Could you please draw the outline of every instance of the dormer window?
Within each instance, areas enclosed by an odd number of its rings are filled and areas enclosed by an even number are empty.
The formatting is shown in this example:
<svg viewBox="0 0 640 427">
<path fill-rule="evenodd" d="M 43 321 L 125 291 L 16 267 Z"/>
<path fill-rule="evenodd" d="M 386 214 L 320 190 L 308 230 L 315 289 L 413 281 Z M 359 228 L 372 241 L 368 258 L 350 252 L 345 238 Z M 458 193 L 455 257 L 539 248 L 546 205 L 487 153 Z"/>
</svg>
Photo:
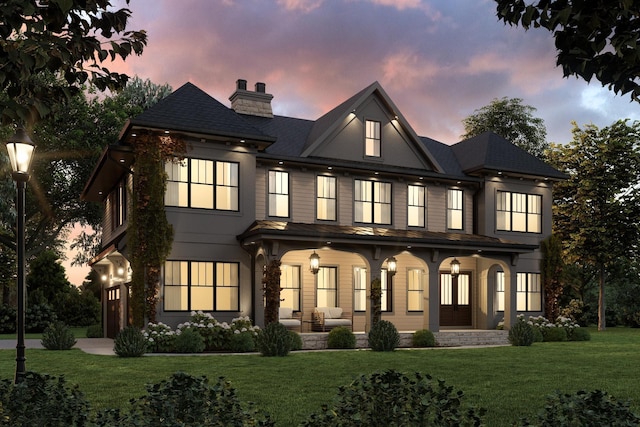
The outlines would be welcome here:
<svg viewBox="0 0 640 427">
<path fill-rule="evenodd" d="M 366 120 L 365 127 L 366 125 L 365 136 L 365 156 L 372 157 L 381 157 L 381 141 L 380 130 L 381 126 L 380 122 L 368 120 Z"/>
</svg>

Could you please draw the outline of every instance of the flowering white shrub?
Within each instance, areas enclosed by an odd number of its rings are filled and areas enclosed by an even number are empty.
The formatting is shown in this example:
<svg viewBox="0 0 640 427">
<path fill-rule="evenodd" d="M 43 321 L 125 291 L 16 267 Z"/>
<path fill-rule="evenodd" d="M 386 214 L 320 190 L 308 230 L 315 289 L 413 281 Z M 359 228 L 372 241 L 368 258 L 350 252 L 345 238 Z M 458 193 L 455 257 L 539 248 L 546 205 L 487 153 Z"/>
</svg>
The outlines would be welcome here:
<svg viewBox="0 0 640 427">
<path fill-rule="evenodd" d="M 157 323 L 149 323 L 143 332 L 143 334 L 147 340 L 148 351 L 153 352 L 173 352 L 174 347 L 176 332 L 171 330 L 169 326 L 161 322 Z"/>
</svg>

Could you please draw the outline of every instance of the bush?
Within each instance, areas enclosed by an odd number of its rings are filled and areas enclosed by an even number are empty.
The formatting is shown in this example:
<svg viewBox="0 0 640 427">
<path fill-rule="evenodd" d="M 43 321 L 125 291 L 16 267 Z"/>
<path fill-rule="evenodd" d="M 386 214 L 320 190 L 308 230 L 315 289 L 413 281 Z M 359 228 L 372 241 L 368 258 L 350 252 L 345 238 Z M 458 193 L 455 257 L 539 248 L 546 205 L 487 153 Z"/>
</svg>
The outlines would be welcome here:
<svg viewBox="0 0 640 427">
<path fill-rule="evenodd" d="M 559 392 L 547 397 L 545 409 L 538 414 L 537 425 L 559 427 L 586 426 L 635 426 L 640 425 L 640 417 L 630 411 L 628 402 L 619 402 L 605 392 L 597 390 L 592 392 L 578 391 L 575 395 L 563 394 Z M 521 419 L 519 426 L 526 426 L 536 425 L 536 421 L 532 423 L 526 419 Z"/>
<path fill-rule="evenodd" d="M 289 331 L 289 333 L 291 340 L 291 351 L 297 351 L 302 350 L 303 346 L 303 342 L 301 336 L 297 332 L 293 331 Z"/>
<path fill-rule="evenodd" d="M 289 332 L 285 326 L 278 322 L 273 322 L 268 325 L 258 334 L 257 347 L 263 356 L 271 357 L 276 356 L 286 356 L 289 352 L 291 348 L 291 338 Z"/>
<path fill-rule="evenodd" d="M 554 327 L 543 330 L 544 342 L 556 342 L 567 341 L 567 333 L 565 329 L 560 327 Z"/>
<path fill-rule="evenodd" d="M 571 336 L 571 341 L 589 341 L 591 338 L 590 332 L 585 328 L 575 328 L 572 333 Z"/>
<path fill-rule="evenodd" d="M 368 337 L 369 346 L 375 351 L 393 351 L 398 346 L 400 339 L 399 333 L 395 327 L 390 321 L 381 320 L 374 324 L 369 332 Z"/>
<path fill-rule="evenodd" d="M 64 378 L 38 374 L 33 372 L 26 372 L 22 382 L 14 385 L 12 380 L 0 380 L 0 406 L 2 414 L 0 425 L 19 427 L 43 426 L 54 427 L 86 426 L 90 407 L 83 395 L 76 387 L 67 387 Z"/>
<path fill-rule="evenodd" d="M 87 329 L 86 334 L 87 338 L 103 338 L 104 336 L 103 332 L 103 328 L 101 324 L 93 324 L 95 325 L 90 325 Z"/>
<path fill-rule="evenodd" d="M 141 330 L 132 326 L 128 326 L 119 332 L 114 339 L 114 350 L 115 354 L 121 357 L 140 357 L 146 352 L 147 346 L 147 341 Z"/>
<path fill-rule="evenodd" d="M 430 331 L 426 329 L 422 329 L 415 332 L 412 337 L 412 347 L 434 347 L 436 343 L 435 340 L 434 334 Z"/>
<path fill-rule="evenodd" d="M 542 331 L 542 329 L 537 327 L 533 327 L 532 329 L 534 337 L 534 341 L 532 342 L 542 342 L 544 341 L 544 337 Z"/>
<path fill-rule="evenodd" d="M 175 343 L 175 351 L 179 353 L 202 353 L 205 349 L 205 341 L 203 337 L 199 334 L 197 330 L 191 329 L 183 329 L 180 334 L 176 334 Z"/>
<path fill-rule="evenodd" d="M 344 326 L 339 326 L 334 328 L 329 332 L 328 336 L 327 347 L 331 349 L 351 349 L 355 348 L 356 344 L 356 340 L 355 336 L 352 331 L 348 328 Z"/>
<path fill-rule="evenodd" d="M 237 331 L 239 332 L 231 335 L 229 342 L 229 349 L 231 352 L 238 353 L 251 352 L 255 351 L 255 341 L 252 333 L 248 332 L 241 332 Z"/>
<path fill-rule="evenodd" d="M 70 350 L 77 342 L 70 328 L 61 321 L 57 321 L 49 325 L 45 330 L 42 337 L 41 343 L 47 350 Z"/>
<path fill-rule="evenodd" d="M 519 320 L 510 328 L 508 335 L 508 339 L 510 343 L 514 346 L 531 346 L 534 341 L 534 334 L 533 329 L 534 327 L 527 323 L 523 320 Z"/>
<path fill-rule="evenodd" d="M 0 306 L 0 333 L 4 334 L 15 333 L 16 331 L 16 309 L 8 304 L 4 304 Z"/>
<path fill-rule="evenodd" d="M 322 412 L 311 415 L 302 425 L 307 427 L 340 426 L 425 426 L 429 425 L 446 426 L 461 426 L 481 425 L 485 409 L 462 408 L 463 393 L 453 391 L 453 387 L 446 386 L 443 380 L 433 381 L 431 376 L 415 373 L 415 380 L 393 370 L 383 372 L 360 377 L 346 386 L 340 387 L 333 405 L 322 405 Z"/>
<path fill-rule="evenodd" d="M 147 341 L 147 347 L 148 351 L 158 353 L 173 352 L 175 348 L 175 341 L 177 334 L 167 325 L 161 322 L 157 323 L 158 324 L 149 323 L 143 333 Z"/>
<path fill-rule="evenodd" d="M 99 300 L 90 292 L 81 292 L 75 288 L 72 288 L 67 291 L 59 294 L 55 301 L 56 315 L 58 319 L 69 325 L 78 326 L 88 326 L 96 323 L 100 321 L 101 308 Z"/>
<path fill-rule="evenodd" d="M 32 304 L 26 308 L 25 315 L 25 326 L 26 332 L 43 332 L 50 323 L 54 322 L 58 319 L 50 306 L 46 304 Z"/>
</svg>

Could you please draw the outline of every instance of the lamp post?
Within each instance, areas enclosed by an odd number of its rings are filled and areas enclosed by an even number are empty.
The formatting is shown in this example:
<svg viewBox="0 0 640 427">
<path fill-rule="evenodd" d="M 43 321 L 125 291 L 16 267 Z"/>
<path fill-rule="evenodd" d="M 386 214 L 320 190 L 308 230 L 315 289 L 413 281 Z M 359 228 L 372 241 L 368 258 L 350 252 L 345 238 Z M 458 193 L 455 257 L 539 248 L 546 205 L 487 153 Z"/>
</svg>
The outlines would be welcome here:
<svg viewBox="0 0 640 427">
<path fill-rule="evenodd" d="M 25 343 L 25 309 L 26 305 L 25 266 L 25 192 L 26 184 L 30 177 L 29 170 L 35 148 L 35 145 L 22 127 L 18 127 L 14 135 L 7 141 L 7 148 L 12 169 L 12 177 L 16 183 L 17 189 L 16 209 L 17 213 L 16 243 L 17 263 L 17 335 L 15 384 L 21 382 L 24 378 L 26 372 Z"/>
</svg>

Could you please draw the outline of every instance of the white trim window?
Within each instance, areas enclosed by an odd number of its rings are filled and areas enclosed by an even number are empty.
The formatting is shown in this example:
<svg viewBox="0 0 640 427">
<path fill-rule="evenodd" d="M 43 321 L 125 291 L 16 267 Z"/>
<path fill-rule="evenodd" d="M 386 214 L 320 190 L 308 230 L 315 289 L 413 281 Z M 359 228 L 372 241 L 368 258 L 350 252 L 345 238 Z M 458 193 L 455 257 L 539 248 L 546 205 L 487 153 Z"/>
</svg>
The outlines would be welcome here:
<svg viewBox="0 0 640 427">
<path fill-rule="evenodd" d="M 447 228 L 454 230 L 461 230 L 464 228 L 463 213 L 463 209 L 464 195 L 463 190 L 450 188 L 447 191 Z"/>
<path fill-rule="evenodd" d="M 360 223 L 391 224 L 391 205 L 392 195 L 391 183 L 375 181 L 368 181 L 357 179 L 354 182 L 354 221 Z"/>
<path fill-rule="evenodd" d="M 541 276 L 539 273 L 517 273 L 517 311 L 542 311 L 542 299 Z"/>
<path fill-rule="evenodd" d="M 408 218 L 407 216 L 408 226 L 419 227 L 425 227 L 425 212 L 426 200 L 425 196 L 426 192 L 424 186 L 412 185 L 408 185 L 407 189 L 408 193 L 408 204 L 407 205 Z"/>
<path fill-rule="evenodd" d="M 269 173 L 268 192 L 269 216 L 276 217 L 289 217 L 289 172 L 271 170 Z"/>
<path fill-rule="evenodd" d="M 497 191 L 496 198 L 496 230 L 505 231 L 523 232 L 534 233 L 541 233 L 542 221 L 542 196 L 535 194 L 516 193 L 505 191 Z"/>
<path fill-rule="evenodd" d="M 335 221 L 337 209 L 336 200 L 337 202 L 336 183 L 337 179 L 333 176 L 328 176 L 318 175 L 316 181 L 316 218 L 319 220 Z"/>
<path fill-rule="evenodd" d="M 377 121 L 367 120 L 365 122 L 365 156 L 370 157 L 381 157 L 381 123 Z"/>
</svg>

